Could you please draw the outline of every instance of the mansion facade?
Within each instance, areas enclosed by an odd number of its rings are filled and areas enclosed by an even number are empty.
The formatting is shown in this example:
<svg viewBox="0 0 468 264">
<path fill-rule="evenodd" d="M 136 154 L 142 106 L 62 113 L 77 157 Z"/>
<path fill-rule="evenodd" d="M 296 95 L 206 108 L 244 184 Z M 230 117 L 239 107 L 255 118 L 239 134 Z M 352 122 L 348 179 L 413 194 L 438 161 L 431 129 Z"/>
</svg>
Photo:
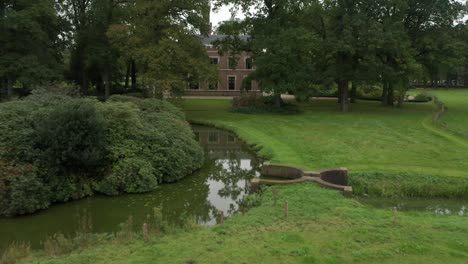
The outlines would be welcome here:
<svg viewBox="0 0 468 264">
<path fill-rule="evenodd" d="M 230 56 L 226 53 L 220 56 L 218 49 L 213 46 L 213 42 L 227 37 L 223 35 L 211 35 L 201 39 L 202 43 L 206 47 L 211 63 L 217 65 L 218 69 L 218 83 L 200 83 L 192 84 L 186 92 L 185 94 L 191 96 L 239 96 L 242 92 L 257 93 L 261 94 L 256 81 L 250 81 L 244 80 L 254 71 L 252 61 L 249 54 L 243 51 L 238 58 L 237 63 L 232 62 Z M 237 65 L 233 67 L 236 63 Z"/>
</svg>

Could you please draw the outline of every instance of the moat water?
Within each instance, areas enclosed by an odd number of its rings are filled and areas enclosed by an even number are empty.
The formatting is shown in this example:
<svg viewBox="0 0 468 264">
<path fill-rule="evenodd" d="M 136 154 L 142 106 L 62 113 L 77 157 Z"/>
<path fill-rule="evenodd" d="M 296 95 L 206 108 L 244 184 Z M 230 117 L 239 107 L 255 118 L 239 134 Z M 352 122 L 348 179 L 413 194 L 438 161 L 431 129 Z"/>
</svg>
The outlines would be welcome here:
<svg viewBox="0 0 468 264">
<path fill-rule="evenodd" d="M 108 233 L 120 231 L 120 224 L 124 222 L 131 216 L 135 226 L 141 226 L 148 215 L 152 215 L 154 208 L 161 208 L 163 217 L 172 223 L 180 223 L 184 218 L 191 217 L 201 225 L 210 226 L 215 225 L 219 218 L 221 210 L 226 217 L 237 211 L 241 202 L 250 191 L 250 179 L 259 176 L 260 166 L 260 161 L 247 145 L 231 133 L 210 127 L 193 125 L 193 130 L 198 140 L 205 150 L 205 163 L 200 170 L 176 183 L 160 185 L 158 189 L 150 193 L 137 195 L 126 195 L 111 197 L 98 195 L 80 200 L 55 205 L 46 210 L 30 215 L 12 218 L 0 218 L 0 253 L 13 241 L 29 243 L 33 248 L 42 248 L 41 243 L 49 236 L 59 233 L 73 237 L 82 226 L 85 220 L 91 231 L 97 233 Z"/>
</svg>

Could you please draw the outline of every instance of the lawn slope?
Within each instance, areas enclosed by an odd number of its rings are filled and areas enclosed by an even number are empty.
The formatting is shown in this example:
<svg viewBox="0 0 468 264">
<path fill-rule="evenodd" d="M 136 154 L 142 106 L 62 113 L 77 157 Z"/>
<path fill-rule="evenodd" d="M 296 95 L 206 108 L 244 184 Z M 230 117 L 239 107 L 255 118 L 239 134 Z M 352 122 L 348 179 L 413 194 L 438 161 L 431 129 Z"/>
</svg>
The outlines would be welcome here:
<svg viewBox="0 0 468 264">
<path fill-rule="evenodd" d="M 377 172 L 393 174 L 401 172 L 422 175 L 439 175 L 447 177 L 468 177 L 468 140 L 458 137 L 454 137 L 445 131 L 430 125 L 431 117 L 436 109 L 433 103 L 419 104 L 405 104 L 403 108 L 389 108 L 381 107 L 378 102 L 361 101 L 352 105 L 350 113 L 342 113 L 337 110 L 336 102 L 331 100 L 316 100 L 300 106 L 304 113 L 293 115 L 269 114 L 241 114 L 229 112 L 229 101 L 207 100 L 185 100 L 180 104 L 187 114 L 189 120 L 197 122 L 211 124 L 232 130 L 248 142 L 262 147 L 260 154 L 268 158 L 275 163 L 290 164 L 310 169 L 319 169 L 339 167 L 348 167 L 351 172 L 356 171 Z M 452 101 L 445 102 L 451 108 Z"/>
<path fill-rule="evenodd" d="M 267 190 L 264 195 L 261 206 L 252 209 L 245 215 L 237 215 L 230 219 L 223 225 L 188 233 L 181 233 L 164 237 L 154 237 L 148 242 L 144 242 L 141 238 L 124 242 L 111 241 L 107 243 L 102 243 L 71 255 L 54 258 L 42 258 L 39 254 L 24 263 L 68 264 L 79 263 L 123 263 L 276 263 L 465 263 L 468 256 L 467 218 L 455 216 L 437 216 L 427 213 L 400 213 L 396 224 L 392 210 L 378 210 L 366 207 L 353 200 L 343 198 L 340 193 L 320 188 L 313 183 L 279 187 L 279 199 L 275 202 L 271 191 Z M 284 217 L 284 203 L 287 199 L 289 206 L 289 218 Z"/>
</svg>

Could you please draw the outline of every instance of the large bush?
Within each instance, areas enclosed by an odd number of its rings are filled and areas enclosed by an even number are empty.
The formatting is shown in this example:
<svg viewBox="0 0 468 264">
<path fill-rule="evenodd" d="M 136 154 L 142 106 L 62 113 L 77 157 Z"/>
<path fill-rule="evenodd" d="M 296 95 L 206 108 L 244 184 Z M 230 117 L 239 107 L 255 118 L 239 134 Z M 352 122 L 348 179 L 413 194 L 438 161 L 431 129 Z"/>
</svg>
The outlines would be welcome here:
<svg viewBox="0 0 468 264">
<path fill-rule="evenodd" d="M 7 216 L 20 214 L 31 213 L 37 210 L 47 208 L 50 204 L 50 191 L 46 185 L 38 174 L 37 168 L 31 165 L 9 165 L 6 163 L 0 161 L 0 215 L 7 215 Z"/>
<path fill-rule="evenodd" d="M 95 173 L 106 166 L 105 155 L 106 150 L 105 145 L 104 121 L 101 115 L 96 111 L 94 102 L 83 100 L 74 100 L 66 104 L 58 104 L 57 106 L 47 110 L 35 119 L 35 124 L 33 136 L 34 146 L 40 154 L 40 158 L 43 164 L 50 168 L 57 170 L 60 174 L 86 174 Z"/>
<path fill-rule="evenodd" d="M 48 207 L 50 203 L 80 198 L 99 192 L 110 195 L 116 195 L 122 193 L 140 193 L 154 190 L 160 182 L 174 182 L 188 175 L 201 166 L 203 162 L 203 153 L 181 111 L 169 103 L 154 99 L 143 99 L 121 96 L 112 97 L 108 103 L 101 103 L 96 100 L 72 98 L 63 94 L 51 94 L 42 90 L 21 101 L 14 101 L 0 105 L 0 134 L 5 135 L 0 138 L 0 215 L 11 215 L 29 213 Z"/>
</svg>

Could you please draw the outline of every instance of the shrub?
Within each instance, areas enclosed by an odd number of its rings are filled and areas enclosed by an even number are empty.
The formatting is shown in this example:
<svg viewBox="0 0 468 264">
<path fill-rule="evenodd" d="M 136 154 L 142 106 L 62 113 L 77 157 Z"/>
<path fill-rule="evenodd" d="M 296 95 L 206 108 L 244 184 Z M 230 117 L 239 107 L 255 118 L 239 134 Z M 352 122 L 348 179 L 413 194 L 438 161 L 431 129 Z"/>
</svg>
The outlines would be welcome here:
<svg viewBox="0 0 468 264">
<path fill-rule="evenodd" d="M 37 168 L 31 165 L 18 165 L 12 166 L 0 161 L 0 215 L 4 215 L 9 216 L 13 215 L 31 213 L 38 210 L 43 209 L 48 207 L 50 203 L 50 193 L 48 188 L 43 181 L 37 174 Z"/>
<path fill-rule="evenodd" d="M 407 101 L 414 102 L 428 102 L 432 100 L 432 97 L 425 91 L 421 92 L 419 92 L 414 98 L 413 100 L 409 100 Z"/>
<path fill-rule="evenodd" d="M 250 113 L 266 113 L 270 112 L 282 114 L 296 114 L 301 112 L 295 105 L 288 103 L 283 102 L 280 108 L 277 107 L 275 103 L 276 99 L 271 96 L 257 96 L 254 94 L 245 94 L 238 97 L 234 98 L 232 102 L 232 110 L 233 112 L 249 114 Z"/>
<path fill-rule="evenodd" d="M 263 107 L 264 103 L 264 102 L 261 97 L 260 97 L 255 94 L 244 94 L 242 95 L 234 98 L 232 102 L 232 106 L 234 109 L 250 107 Z"/>
<path fill-rule="evenodd" d="M 146 144 L 143 152 L 150 160 L 157 172 L 156 173 L 162 182 L 176 182 L 202 166 L 204 159 L 204 154 L 202 148 L 194 139 L 194 135 L 188 123 L 171 114 L 165 113 L 160 114 L 148 112 L 143 112 L 143 120 L 146 125 L 140 135 Z"/>
<path fill-rule="evenodd" d="M 363 99 L 380 99 L 382 95 L 382 87 L 374 86 L 364 86 L 362 87 L 358 87 L 357 90 L 357 97 Z"/>
<path fill-rule="evenodd" d="M 6 122 L 0 122 L 0 133 L 5 136 L 0 138 L 0 189 L 0 215 L 11 215 L 29 213 L 45 208 L 52 202 L 63 202 L 88 196 L 97 191 L 111 195 L 123 193 L 140 193 L 154 190 L 159 182 L 173 182 L 181 179 L 203 165 L 203 152 L 201 146 L 195 141 L 193 133 L 182 112 L 167 102 L 154 99 L 141 99 L 124 96 L 114 96 L 106 104 L 95 100 L 71 98 L 63 94 L 52 95 L 42 90 L 37 90 L 28 99 L 0 104 L 0 118 Z M 9 166 L 8 163 L 20 165 Z"/>
<path fill-rule="evenodd" d="M 36 105 L 22 101 L 13 101 L 0 104 L 0 134 L 2 135 L 0 138 L 0 159 L 8 160 L 16 162 L 34 162 L 33 149 L 33 134 L 34 130 L 33 125 L 33 113 L 39 108 Z"/>
<path fill-rule="evenodd" d="M 71 174 L 89 174 L 98 172 L 99 168 L 105 164 L 105 144 L 104 121 L 101 115 L 97 112 L 93 101 L 77 100 L 67 104 L 59 104 L 57 107 L 47 110 L 45 114 L 39 116 L 35 121 L 34 140 L 35 148 L 39 150 L 40 159 L 51 168 L 56 169 L 61 173 L 68 175 Z"/>
<path fill-rule="evenodd" d="M 124 192 L 127 193 L 142 193 L 154 190 L 158 184 L 158 180 L 155 169 L 149 161 L 137 158 L 131 158 L 127 159 L 123 159 L 113 166 L 112 173 L 104 178 L 99 184 L 98 191 L 108 195 L 116 195 Z"/>
</svg>

